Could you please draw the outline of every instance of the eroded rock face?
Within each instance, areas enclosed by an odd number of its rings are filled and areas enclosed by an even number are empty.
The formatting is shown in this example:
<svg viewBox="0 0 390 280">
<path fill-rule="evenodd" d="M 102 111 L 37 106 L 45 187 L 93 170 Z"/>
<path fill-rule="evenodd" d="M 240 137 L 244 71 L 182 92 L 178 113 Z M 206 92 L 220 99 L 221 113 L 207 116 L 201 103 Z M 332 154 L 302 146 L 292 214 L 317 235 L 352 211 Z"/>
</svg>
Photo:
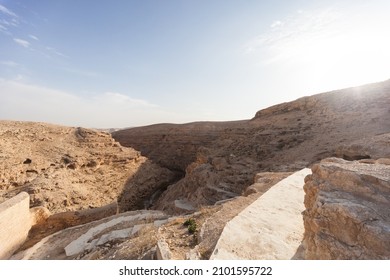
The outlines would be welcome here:
<svg viewBox="0 0 390 280">
<path fill-rule="evenodd" d="M 386 133 L 384 134 L 376 135 L 372 137 L 363 138 L 356 141 L 348 145 L 342 145 L 336 149 L 336 156 L 343 158 L 347 160 L 372 159 L 385 158 L 390 158 L 390 133 Z"/>
<path fill-rule="evenodd" d="M 123 147 L 107 133 L 89 129 L 59 126 L 42 123 L 5 121 L 0 121 L 0 202 L 12 197 L 22 191 L 27 192 L 30 196 L 30 203 L 32 207 L 40 206 L 45 207 L 53 214 L 58 213 L 100 207 L 115 202 L 128 186 L 135 186 L 129 192 L 139 192 L 140 196 L 131 202 L 135 205 L 142 205 L 144 199 L 143 195 L 155 191 L 154 183 L 166 182 L 170 177 L 169 171 L 151 163 L 137 151 L 132 148 Z M 145 182 L 152 190 L 146 190 Z M 126 208 L 136 210 L 130 206 Z"/>
<path fill-rule="evenodd" d="M 131 211 L 105 218 L 82 225 L 68 228 L 46 237 L 32 247 L 19 252 L 12 257 L 14 259 L 106 259 L 113 259 L 119 252 L 122 248 L 126 252 L 126 242 L 132 240 L 132 238 L 144 228 L 149 227 L 144 234 L 145 236 L 155 228 L 167 222 L 167 216 L 163 213 L 159 211 L 140 210 L 138 211 Z M 146 247 L 153 247 L 153 244 L 142 244 Z M 153 240 L 147 240 L 143 243 L 152 243 Z M 127 259 L 122 254 L 122 259 Z M 119 244 L 123 247 L 115 246 Z"/>
<path fill-rule="evenodd" d="M 259 111 L 253 119 L 234 122 L 202 122 L 179 125 L 163 124 L 114 132 L 115 141 L 106 133 L 88 129 L 65 127 L 44 124 L 0 121 L 0 202 L 24 190 L 30 194 L 32 206 L 47 208 L 55 215 L 46 214 L 36 219 L 38 224 L 68 229 L 45 238 L 35 245 L 44 249 L 31 258 L 78 258 L 97 259 L 152 258 L 159 235 L 153 234 L 144 239 L 145 233 L 155 231 L 169 214 L 187 214 L 200 209 L 211 217 L 202 218 L 199 247 L 202 258 L 209 255 L 223 226 L 251 201 L 253 196 L 260 195 L 271 187 L 267 172 L 291 172 L 338 153 L 346 158 L 370 158 L 360 162 L 357 168 L 344 161 L 321 163 L 307 183 L 307 209 L 305 213 L 307 254 L 308 258 L 389 258 L 388 191 L 388 159 L 372 160 L 383 155 L 383 148 L 373 151 L 369 140 L 350 152 L 336 147 L 358 140 L 383 135 L 390 132 L 390 81 L 307 97 Z M 100 223 L 96 221 L 72 228 L 67 227 L 97 219 L 115 212 L 106 211 L 93 214 L 89 211 L 118 200 L 120 212 L 148 207 L 154 210 L 166 210 L 154 223 L 149 216 L 143 221 L 148 230 L 139 235 L 138 224 L 119 229 L 109 223 L 114 217 L 104 218 L 110 227 L 81 239 L 84 251 L 66 256 L 64 248 Z M 173 226 L 169 225 L 166 236 L 176 244 L 176 248 L 182 248 L 182 235 L 176 235 L 177 231 L 185 232 L 182 221 Z M 262 172 L 265 177 L 248 188 L 257 172 Z M 192 246 L 192 236 L 187 236 L 186 247 Z M 387 136 L 380 141 L 388 148 Z M 127 212 L 118 215 L 122 217 L 133 214 Z M 129 147 L 122 147 L 117 141 Z M 243 194 L 249 196 L 236 198 Z"/>
<path fill-rule="evenodd" d="M 322 159 L 336 155 L 337 150 L 342 157 L 344 152 L 336 148 L 364 138 L 368 139 L 376 135 L 390 132 L 390 81 L 379 83 L 314 95 L 278 105 L 259 111 L 253 119 L 234 122 L 201 122 L 185 124 L 162 124 L 128 129 L 114 132 L 113 137 L 123 145 L 133 147 L 155 162 L 172 170 L 178 169 L 185 174 L 184 178 L 167 189 L 154 205 L 154 209 L 177 211 L 175 200 L 188 201 L 192 206 L 209 205 L 241 194 L 252 182 L 254 174 L 261 172 L 291 172 L 296 171 Z M 345 152 L 346 158 L 372 158 L 373 152 L 368 148 L 366 153 Z"/>
<path fill-rule="evenodd" d="M 313 174 L 307 177 L 304 188 L 305 192 L 305 209 L 304 216 L 305 234 L 304 239 L 305 259 L 390 259 L 390 165 L 384 164 L 385 160 L 373 161 L 367 163 L 356 161 L 346 161 L 341 159 L 331 158 L 313 166 L 312 170 Z"/>
<path fill-rule="evenodd" d="M 118 198 L 118 206 L 119 212 L 124 212 L 133 210 L 149 208 L 153 201 L 154 197 L 157 197 L 169 185 L 175 182 L 180 178 L 180 174 L 173 172 L 166 168 L 164 168 L 150 161 L 146 161 L 139 169 L 137 173 L 126 182 L 122 191 Z"/>
<path fill-rule="evenodd" d="M 123 145 L 132 147 L 139 151 L 153 161 L 162 166 L 167 167 L 172 170 L 180 170 L 184 172 L 188 165 L 196 160 L 198 149 L 201 147 L 209 147 L 215 141 L 232 129 L 239 127 L 241 123 L 245 123 L 247 121 L 237 122 L 199 122 L 184 124 L 159 124 L 116 131 L 112 133 L 113 137 Z"/>
<path fill-rule="evenodd" d="M 162 210 L 174 214 L 187 212 L 186 207 L 178 207 L 177 200 L 188 202 L 189 206 L 195 209 L 203 205 L 213 205 L 218 202 L 234 198 L 242 194 L 244 188 L 252 183 L 254 174 L 258 166 L 253 160 L 232 155 L 227 157 L 219 156 L 218 153 L 205 148 L 199 148 L 196 160 L 187 167 L 185 177 L 176 183 L 169 186 L 166 190 L 153 205 L 153 209 Z"/>
</svg>

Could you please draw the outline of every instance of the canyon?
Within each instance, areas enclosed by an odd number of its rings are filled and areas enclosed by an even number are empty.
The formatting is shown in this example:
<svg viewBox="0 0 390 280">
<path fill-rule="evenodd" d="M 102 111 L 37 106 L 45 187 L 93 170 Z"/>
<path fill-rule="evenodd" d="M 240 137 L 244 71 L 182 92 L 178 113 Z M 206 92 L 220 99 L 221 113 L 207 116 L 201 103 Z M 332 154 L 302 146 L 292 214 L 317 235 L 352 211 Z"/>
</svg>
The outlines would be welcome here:
<svg viewBox="0 0 390 280">
<path fill-rule="evenodd" d="M 197 122 L 185 124 L 161 124 L 117 130 L 110 133 L 99 130 L 29 122 L 0 121 L 0 206 L 18 195 L 29 198 L 29 212 L 24 212 L 31 224 L 27 236 L 7 258 L 20 259 L 202 259 L 217 258 L 216 247 L 221 252 L 229 250 L 229 245 L 217 246 L 236 242 L 229 230 L 245 227 L 252 241 L 265 247 L 273 242 L 284 242 L 285 246 L 275 246 L 261 256 L 253 254 L 229 253 L 230 258 L 260 258 L 331 259 L 390 259 L 390 169 L 390 80 L 382 82 L 309 96 L 258 111 L 252 119 L 226 122 Z M 259 211 L 258 216 L 251 217 L 251 226 L 245 226 L 240 222 L 256 204 L 269 205 L 267 209 L 283 220 L 283 209 L 289 209 L 292 197 L 297 197 L 295 217 L 294 241 L 281 232 L 289 228 L 287 219 L 284 227 L 276 226 L 272 235 L 276 240 L 257 242 L 257 228 L 267 228 L 266 211 Z M 310 175 L 305 171 L 305 179 L 288 192 L 281 183 L 304 170 L 311 170 Z M 193 234 L 182 224 L 191 219 L 197 223 Z M 288 247 L 289 255 L 276 252 Z M 7 227 L 7 221 L 0 219 L 1 228 Z"/>
</svg>

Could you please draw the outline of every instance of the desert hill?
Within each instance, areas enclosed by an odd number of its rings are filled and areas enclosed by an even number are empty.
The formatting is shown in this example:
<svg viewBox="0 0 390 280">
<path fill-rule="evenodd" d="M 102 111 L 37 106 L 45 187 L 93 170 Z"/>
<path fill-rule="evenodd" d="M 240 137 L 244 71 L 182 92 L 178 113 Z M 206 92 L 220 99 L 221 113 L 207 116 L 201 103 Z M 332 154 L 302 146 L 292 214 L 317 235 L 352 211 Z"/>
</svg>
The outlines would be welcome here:
<svg viewBox="0 0 390 280">
<path fill-rule="evenodd" d="M 158 164 L 172 170 L 180 171 L 186 176 L 171 187 L 156 201 L 154 208 L 180 212 L 179 201 L 185 201 L 190 208 L 206 204 L 213 204 L 218 201 L 231 198 L 241 194 L 252 181 L 254 174 L 261 171 L 295 171 L 329 156 L 337 156 L 349 159 L 370 158 L 369 151 L 357 150 L 343 154 L 342 145 L 349 145 L 355 141 L 390 132 L 390 81 L 378 83 L 304 97 L 292 102 L 277 105 L 257 112 L 253 119 L 234 122 L 202 122 L 176 125 L 172 124 L 161 124 L 112 132 L 113 137 L 124 146 L 133 147 Z"/>
<path fill-rule="evenodd" d="M 20 195 L 24 200 L 28 194 L 32 223 L 26 241 L 12 258 L 19 259 L 199 259 L 209 259 L 220 237 L 224 236 L 223 244 L 229 244 L 229 233 L 223 228 L 235 219 L 239 220 L 247 208 L 263 196 L 269 205 L 276 206 L 269 211 L 281 215 L 280 209 L 287 205 L 289 196 L 283 197 L 283 184 L 278 186 L 279 191 L 269 192 L 283 179 L 301 169 L 312 168 L 313 175 L 307 176 L 305 187 L 296 184 L 292 191 L 300 189 L 298 204 L 303 207 L 303 188 L 306 192 L 304 224 L 299 210 L 295 222 L 306 239 L 301 241 L 310 258 L 388 258 L 386 238 L 389 221 L 389 198 L 390 118 L 390 80 L 384 82 L 309 96 L 258 111 L 252 119 L 227 122 L 199 122 L 184 124 L 159 124 L 116 131 L 109 133 L 97 130 L 28 122 L 0 121 L 0 204 L 7 205 L 7 199 Z M 190 219 L 196 220 L 196 234 L 191 234 L 182 224 Z M 354 254 L 338 254 L 333 251 L 342 249 L 354 248 Z M 340 192 L 335 191 L 344 180 L 352 187 Z M 338 179 L 334 181 L 330 170 L 337 170 Z M 353 233 L 345 246 L 345 232 Z M 0 239 L 7 225 L 5 221 L 0 228 Z M 294 246 L 300 243 L 299 236 L 294 236 Z M 320 201 L 326 201 L 335 207 L 328 208 Z M 370 192 L 364 189 L 366 182 L 370 183 Z M 369 212 L 373 202 L 377 213 Z M 305 258 L 297 250 L 295 258 Z M 360 236 L 367 236 L 369 242 L 362 241 Z M 320 161 L 329 157 L 338 157 L 338 159 Z M 330 223 L 325 216 L 335 217 Z M 287 242 L 292 252 L 297 249 Z M 319 227 L 315 221 L 324 221 Z M 266 251 L 267 256 L 276 255 Z M 378 242 L 385 245 L 379 248 Z"/>
<path fill-rule="evenodd" d="M 100 207 L 116 201 L 128 179 L 136 174 L 140 167 L 149 171 L 151 177 L 155 171 L 162 178 L 164 171 L 167 178 L 175 177 L 172 173 L 153 164 L 134 149 L 123 147 L 112 139 L 109 134 L 88 129 L 65 127 L 41 123 L 5 121 L 0 121 L 0 202 L 22 191 L 28 192 L 31 198 L 31 206 L 44 206 L 54 213 Z"/>
</svg>

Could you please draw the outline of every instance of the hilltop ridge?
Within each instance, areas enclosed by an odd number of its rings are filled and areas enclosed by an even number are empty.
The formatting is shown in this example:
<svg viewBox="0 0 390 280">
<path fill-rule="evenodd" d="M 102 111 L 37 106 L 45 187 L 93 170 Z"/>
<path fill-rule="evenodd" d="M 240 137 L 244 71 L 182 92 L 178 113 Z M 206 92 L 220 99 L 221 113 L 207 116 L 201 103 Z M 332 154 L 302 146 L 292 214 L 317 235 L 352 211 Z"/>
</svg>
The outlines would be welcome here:
<svg viewBox="0 0 390 280">
<path fill-rule="evenodd" d="M 178 170 L 185 174 L 184 178 L 169 188 L 156 203 L 155 209 L 175 210 L 175 200 L 183 200 L 195 207 L 206 204 L 213 204 L 219 200 L 228 199 L 241 194 L 250 183 L 255 173 L 259 171 L 294 171 L 308 166 L 326 157 L 333 156 L 348 157 L 341 153 L 341 147 L 358 140 L 389 132 L 390 128 L 390 80 L 383 82 L 300 98 L 294 101 L 277 105 L 258 111 L 253 119 L 233 122 L 200 122 L 180 125 L 166 124 L 120 130 L 112 133 L 113 138 L 125 146 L 131 146 L 160 165 L 172 170 Z M 369 156 L 356 154 L 352 158 L 360 159 Z"/>
<path fill-rule="evenodd" d="M 321 220 L 328 208 L 313 208 L 317 201 L 330 197 L 321 185 L 324 180 L 331 180 L 321 171 L 336 168 L 321 160 L 337 156 L 341 162 L 332 164 L 344 172 L 339 175 L 354 184 L 358 182 L 347 172 L 350 166 L 371 165 L 365 167 L 374 179 L 369 179 L 372 189 L 381 193 L 378 201 L 384 205 L 388 203 L 387 176 L 376 178 L 372 170 L 388 170 L 390 123 L 390 80 L 384 82 L 329 92 L 301 98 L 258 111 L 252 119 L 226 122 L 197 122 L 185 124 L 159 124 L 113 131 L 111 134 L 97 130 L 29 122 L 0 121 L 0 203 L 25 191 L 30 201 L 32 226 L 27 239 L 12 258 L 39 259 L 153 259 L 157 256 L 176 259 L 209 259 L 226 224 L 283 179 L 301 169 L 312 168 L 313 177 L 307 177 L 305 186 L 306 196 L 305 237 L 301 246 L 307 248 L 308 258 L 335 258 L 332 246 L 341 246 L 332 239 L 343 236 L 328 230 L 339 221 L 315 229 L 315 220 Z M 371 247 L 360 241 L 348 245 L 362 247 L 353 254 L 343 254 L 345 258 L 373 257 L 387 258 L 386 252 L 375 253 L 375 240 L 382 240 L 369 230 Z M 384 208 L 382 216 L 371 213 L 367 206 L 367 215 L 375 220 L 374 226 L 382 230 L 387 228 L 389 211 Z M 346 207 L 344 218 L 348 220 L 353 215 L 352 223 L 362 224 L 359 212 L 347 203 L 334 207 Z M 182 224 L 189 218 L 196 220 L 198 231 L 194 236 Z M 313 245 L 312 240 L 321 240 L 326 248 Z M 359 201 L 361 194 L 357 193 L 351 199 Z M 351 194 L 347 193 L 343 199 L 348 200 Z M 324 233 L 329 234 L 328 238 L 321 239 Z M 358 172 L 353 176 L 363 176 L 367 176 Z M 354 161 L 351 165 L 341 160 Z M 317 188 L 321 194 L 312 193 Z M 274 205 L 283 202 L 276 199 Z M 339 202 L 337 196 L 332 203 Z M 366 232 L 364 227 L 358 232 Z M 337 184 L 331 187 L 337 189 Z"/>
</svg>

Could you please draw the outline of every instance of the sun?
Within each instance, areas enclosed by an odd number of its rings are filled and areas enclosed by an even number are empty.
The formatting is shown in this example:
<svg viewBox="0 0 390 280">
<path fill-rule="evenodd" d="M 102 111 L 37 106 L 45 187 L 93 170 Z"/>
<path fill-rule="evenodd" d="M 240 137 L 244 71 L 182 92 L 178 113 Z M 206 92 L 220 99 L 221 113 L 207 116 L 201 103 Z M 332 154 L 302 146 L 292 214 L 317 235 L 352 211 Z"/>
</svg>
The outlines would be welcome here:
<svg viewBox="0 0 390 280">
<path fill-rule="evenodd" d="M 304 14 L 300 14 L 290 22 L 279 27 L 278 33 L 273 32 L 264 41 L 269 42 L 267 56 L 272 57 L 267 60 L 267 64 L 287 69 L 291 79 L 296 79 L 298 83 L 304 84 L 308 90 L 318 92 L 354 86 L 390 79 L 390 36 L 389 38 L 390 17 L 377 16 L 373 14 L 364 16 L 342 13 L 331 10 L 324 12 L 315 12 Z"/>
<path fill-rule="evenodd" d="M 380 32 L 371 30 L 356 30 L 355 32 L 349 33 L 339 37 L 329 38 L 329 41 L 318 48 L 320 52 L 317 59 L 324 69 L 323 74 L 330 76 L 339 84 L 345 83 L 345 86 L 361 84 L 382 80 L 390 78 L 390 73 L 389 69 L 390 61 L 390 56 L 388 51 L 390 46 L 390 42 L 389 38 Z"/>
</svg>

